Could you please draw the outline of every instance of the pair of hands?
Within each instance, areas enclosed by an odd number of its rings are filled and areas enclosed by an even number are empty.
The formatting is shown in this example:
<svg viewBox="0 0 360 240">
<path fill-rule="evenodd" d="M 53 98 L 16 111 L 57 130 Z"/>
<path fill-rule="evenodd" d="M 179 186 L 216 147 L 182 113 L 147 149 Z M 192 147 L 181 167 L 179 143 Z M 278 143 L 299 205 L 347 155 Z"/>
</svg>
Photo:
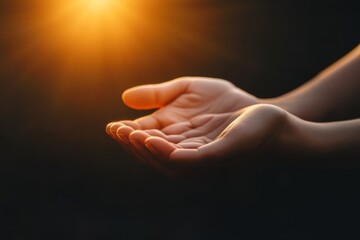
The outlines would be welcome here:
<svg viewBox="0 0 360 240">
<path fill-rule="evenodd" d="M 283 109 L 267 103 L 243 91 L 227 81 L 219 79 L 192 77 L 182 78 L 159 84 L 141 86 L 129 89 L 123 93 L 123 100 L 126 105 L 135 109 L 159 109 L 153 113 L 133 121 L 121 121 L 109 123 L 106 128 L 107 133 L 118 142 L 132 155 L 141 162 L 167 175 L 178 175 L 193 169 L 224 164 L 225 159 L 232 157 L 240 157 L 245 158 L 260 151 L 265 147 L 270 147 L 276 144 L 278 134 L 286 122 L 288 113 Z"/>
</svg>

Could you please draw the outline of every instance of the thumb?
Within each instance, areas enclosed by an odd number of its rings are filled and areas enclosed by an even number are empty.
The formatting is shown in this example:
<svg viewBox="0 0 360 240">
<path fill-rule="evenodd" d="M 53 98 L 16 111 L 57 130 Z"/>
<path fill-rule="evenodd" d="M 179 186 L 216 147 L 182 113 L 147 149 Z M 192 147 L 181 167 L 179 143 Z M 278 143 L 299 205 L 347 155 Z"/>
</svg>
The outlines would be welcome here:
<svg viewBox="0 0 360 240">
<path fill-rule="evenodd" d="M 158 84 L 144 85 L 128 89 L 122 94 L 122 98 L 125 104 L 130 107 L 136 109 L 144 109 L 142 110 L 150 109 L 159 108 L 166 105 L 175 99 L 180 95 L 185 92 L 190 82 L 188 79 L 177 79 L 174 80 Z"/>
</svg>

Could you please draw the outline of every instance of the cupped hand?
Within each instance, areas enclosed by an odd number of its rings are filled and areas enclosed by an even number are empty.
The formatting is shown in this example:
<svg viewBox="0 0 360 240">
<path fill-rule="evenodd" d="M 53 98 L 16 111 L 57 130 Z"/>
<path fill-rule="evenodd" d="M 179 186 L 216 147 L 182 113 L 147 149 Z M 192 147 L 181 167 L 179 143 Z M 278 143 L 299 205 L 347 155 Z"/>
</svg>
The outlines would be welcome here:
<svg viewBox="0 0 360 240">
<path fill-rule="evenodd" d="M 226 159 L 236 159 L 243 160 L 252 156 L 253 154 L 261 152 L 265 148 L 269 148 L 276 146 L 278 137 L 283 126 L 287 123 L 288 113 L 284 110 L 275 106 L 266 104 L 258 104 L 243 109 L 228 115 L 220 114 L 211 114 L 198 117 L 197 119 L 212 122 L 222 122 L 213 128 L 211 124 L 206 124 L 202 125 L 204 129 L 203 134 L 187 135 L 193 130 L 188 130 L 181 134 L 184 138 L 178 141 L 173 141 L 170 136 L 163 132 L 155 130 L 138 130 L 132 131 L 129 135 L 130 140 L 138 143 L 137 152 L 149 165 L 156 164 L 155 168 L 163 173 L 171 175 L 175 175 L 205 167 L 212 167 L 220 165 L 227 164 Z M 197 125 L 193 127 L 197 130 Z"/>
<path fill-rule="evenodd" d="M 259 103 L 257 98 L 243 91 L 227 81 L 219 79 L 199 77 L 185 77 L 159 84 L 145 85 L 132 88 L 124 92 L 122 97 L 125 104 L 130 107 L 138 110 L 155 109 L 159 109 L 150 115 L 131 121 L 122 121 L 110 123 L 107 127 L 107 132 L 111 134 L 116 138 L 118 137 L 116 133 L 119 127 L 126 125 L 136 129 L 146 130 L 147 129 L 155 129 L 162 130 L 172 125 L 178 124 L 182 127 L 182 123 L 191 121 L 193 118 L 198 117 L 204 114 L 214 114 L 231 113 L 247 106 Z M 183 128 L 173 127 L 181 132 Z M 174 133 L 178 133 L 175 129 Z"/>
<path fill-rule="evenodd" d="M 143 156 L 147 149 L 138 142 L 152 136 L 160 137 L 172 143 L 194 148 L 203 142 L 195 143 L 188 140 L 197 137 L 207 136 L 210 140 L 217 136 L 230 122 L 236 118 L 235 112 L 242 108 L 261 102 L 257 98 L 243 91 L 227 81 L 219 79 L 196 77 L 184 77 L 167 82 L 159 84 L 139 86 L 128 90 L 123 93 L 123 100 L 126 105 L 135 109 L 159 109 L 153 113 L 133 121 L 121 121 L 108 124 L 107 129 L 108 134 L 118 141 L 133 155 L 142 162 L 149 163 L 149 153 Z M 134 136 L 138 136 L 140 133 L 135 131 L 140 131 L 147 136 L 142 136 L 140 140 L 134 140 Z"/>
</svg>

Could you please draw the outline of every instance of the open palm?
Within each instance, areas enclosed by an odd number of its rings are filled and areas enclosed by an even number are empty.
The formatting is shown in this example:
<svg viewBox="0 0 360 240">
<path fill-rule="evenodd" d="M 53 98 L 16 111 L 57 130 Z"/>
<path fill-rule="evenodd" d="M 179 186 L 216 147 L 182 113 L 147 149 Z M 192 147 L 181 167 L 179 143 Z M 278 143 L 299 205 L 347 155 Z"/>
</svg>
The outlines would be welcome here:
<svg viewBox="0 0 360 240">
<path fill-rule="evenodd" d="M 118 140 L 138 158 L 148 163 L 151 156 L 147 153 L 148 149 L 144 145 L 144 140 L 149 137 L 159 137 L 173 144 L 186 149 L 195 149 L 214 140 L 237 116 L 235 112 L 247 106 L 259 103 L 257 98 L 239 89 L 229 82 L 224 80 L 208 78 L 187 77 L 155 85 L 146 85 L 133 88 L 124 92 L 123 99 L 125 104 L 135 109 L 154 109 L 158 108 L 158 110 L 147 116 L 131 121 L 121 121 L 112 123 L 107 126 L 107 132 L 114 138 Z"/>
<path fill-rule="evenodd" d="M 257 103 L 258 101 L 255 97 L 239 89 L 229 82 L 224 80 L 217 79 L 188 77 L 189 78 L 181 78 L 158 85 L 142 86 L 128 90 L 124 94 L 124 101 L 128 106 L 139 109 L 161 108 L 159 110 L 147 117 L 141 119 L 137 121 L 143 129 L 150 128 L 155 128 L 157 129 L 164 128 L 172 124 L 190 120 L 203 114 L 215 114 L 232 112 L 244 107 Z"/>
</svg>

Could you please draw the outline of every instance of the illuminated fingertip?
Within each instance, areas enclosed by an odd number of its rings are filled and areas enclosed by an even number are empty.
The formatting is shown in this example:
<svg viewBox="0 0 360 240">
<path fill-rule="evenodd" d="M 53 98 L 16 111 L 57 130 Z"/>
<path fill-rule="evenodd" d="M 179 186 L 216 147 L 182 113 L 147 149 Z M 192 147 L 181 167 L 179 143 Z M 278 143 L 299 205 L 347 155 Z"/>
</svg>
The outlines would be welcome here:
<svg viewBox="0 0 360 240">
<path fill-rule="evenodd" d="M 140 95 L 136 93 L 136 89 L 140 88 L 138 87 L 135 87 L 128 89 L 124 91 L 121 97 L 123 102 L 128 106 L 133 108 L 135 107 L 136 109 L 137 105 L 138 100 L 139 102 L 138 95 Z"/>
<path fill-rule="evenodd" d="M 134 130 L 130 127 L 126 126 L 122 126 L 118 128 L 117 127 L 116 134 L 118 135 L 122 134 L 126 136 L 129 136 Z"/>
<path fill-rule="evenodd" d="M 124 134 L 117 134 L 117 136 L 121 142 L 125 144 L 129 144 L 129 140 L 127 138 Z"/>
<path fill-rule="evenodd" d="M 134 130 L 134 131 L 130 133 L 129 138 L 131 140 L 136 140 L 141 142 L 145 142 L 148 137 L 149 137 L 151 136 L 143 131 L 139 130 Z"/>
<path fill-rule="evenodd" d="M 117 130 L 119 127 L 120 126 L 118 122 L 111 122 L 113 123 L 109 123 L 107 126 L 107 131 L 106 131 L 109 135 L 115 139 L 117 138 L 117 133 L 116 135 Z"/>
<path fill-rule="evenodd" d="M 106 133 L 109 134 L 110 134 L 110 130 L 111 126 L 113 123 L 113 122 L 109 123 L 108 123 L 105 128 Z"/>
<path fill-rule="evenodd" d="M 145 141 L 145 145 L 149 145 L 149 149 L 150 151 L 154 151 L 153 153 L 159 156 L 160 158 L 165 159 L 167 160 L 169 156 L 176 148 L 177 147 L 173 144 L 159 137 L 155 137 L 151 136 L 152 137 L 148 137 Z"/>
<path fill-rule="evenodd" d="M 130 90 L 131 89 L 128 89 L 123 92 L 121 97 L 123 102 L 126 103 L 127 101 L 127 96 Z"/>
</svg>

